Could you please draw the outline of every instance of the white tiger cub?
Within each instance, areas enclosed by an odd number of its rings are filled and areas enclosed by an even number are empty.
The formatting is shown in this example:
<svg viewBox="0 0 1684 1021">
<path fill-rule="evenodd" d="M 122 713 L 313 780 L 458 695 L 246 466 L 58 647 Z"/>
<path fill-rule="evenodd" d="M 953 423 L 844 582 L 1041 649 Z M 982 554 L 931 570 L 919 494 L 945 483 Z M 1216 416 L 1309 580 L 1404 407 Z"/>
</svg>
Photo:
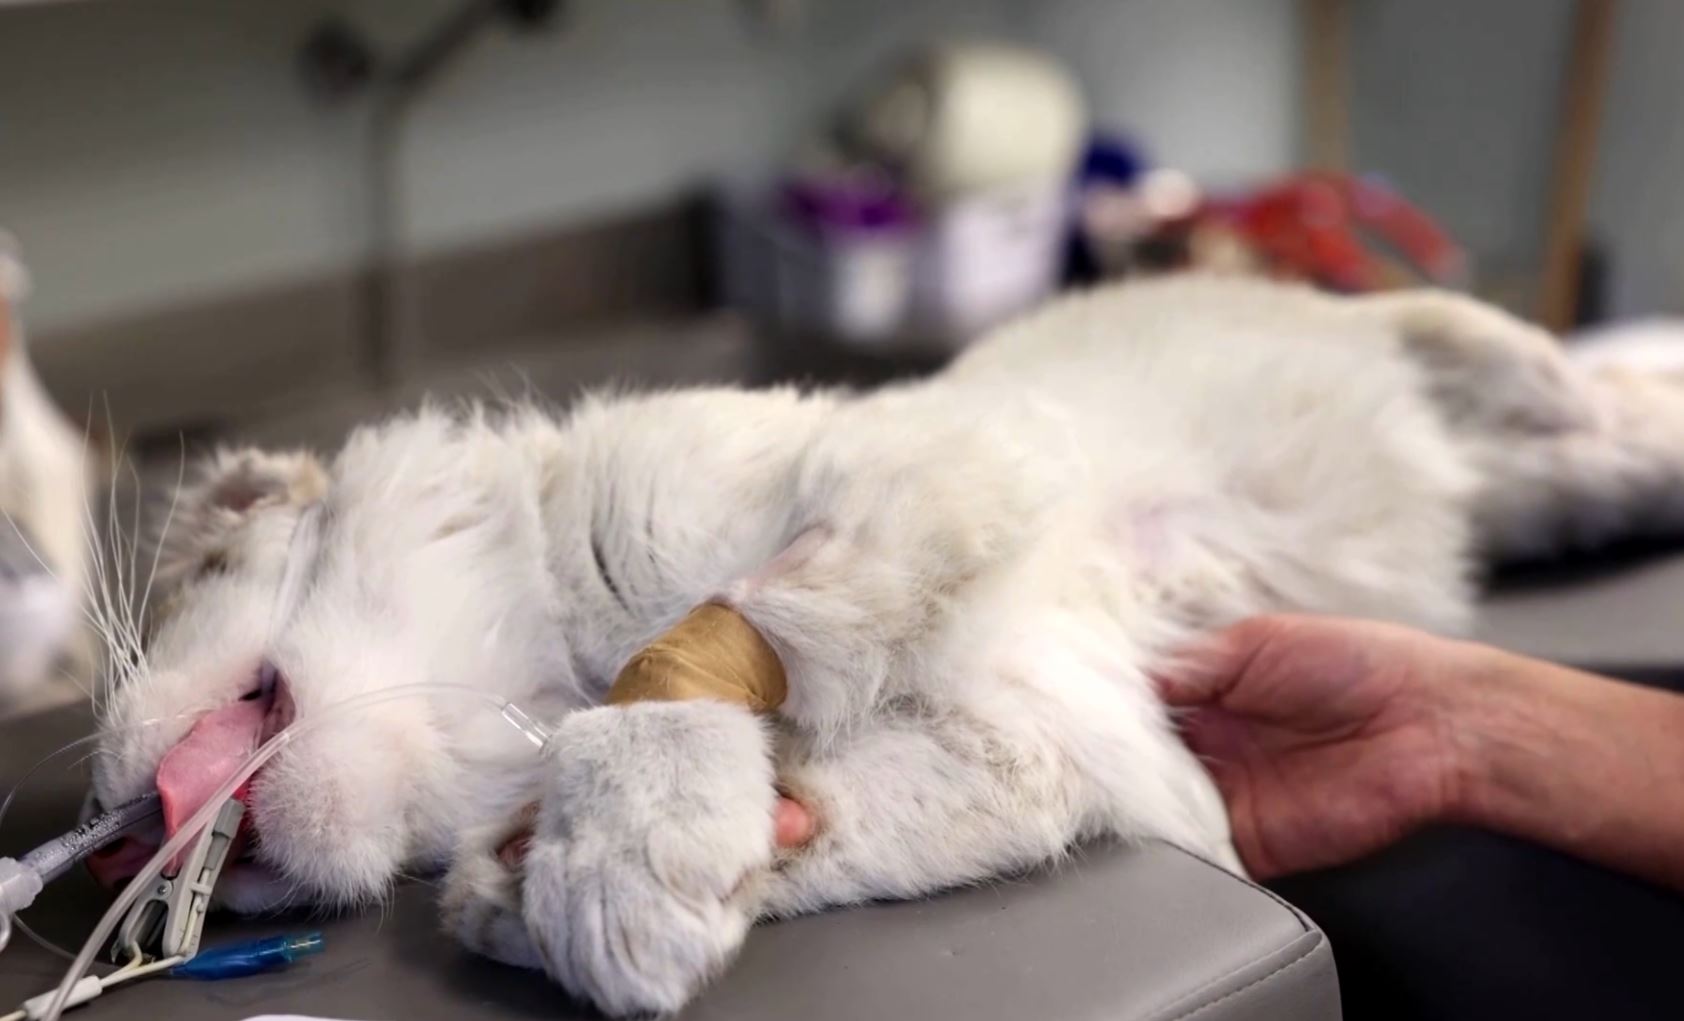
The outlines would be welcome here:
<svg viewBox="0 0 1684 1021">
<path fill-rule="evenodd" d="M 1083 838 L 1161 839 L 1237 869 L 1222 805 L 1201 767 L 1179 742 L 1146 676 L 1180 641 L 1248 614 L 1285 609 L 1367 615 L 1453 631 L 1469 620 L 1473 553 L 1506 557 L 1684 522 L 1684 405 L 1664 382 L 1580 375 L 1545 333 L 1467 299 L 1427 292 L 1343 300 L 1274 284 L 1191 278 L 1128 285 L 1067 298 L 994 334 L 933 379 L 862 395 L 714 389 L 588 400 L 567 415 L 422 412 L 358 431 L 330 464 L 299 454 L 226 453 L 180 496 L 156 585 L 166 598 L 135 676 L 112 693 L 96 795 L 110 805 L 157 785 L 171 802 L 172 827 L 209 793 L 202 775 L 238 760 L 263 734 L 364 691 L 424 680 L 481 686 L 556 721 L 556 735 L 539 761 L 496 718 L 446 694 L 384 704 L 294 743 L 255 778 L 247 796 L 257 840 L 222 888 L 232 906 L 254 910 L 289 898 L 349 903 L 381 895 L 400 868 L 445 863 L 444 924 L 474 950 L 535 968 L 611 1013 L 677 1009 L 732 958 L 753 920 L 881 897 L 911 897 L 1048 860 Z M 706 599 L 734 606 L 766 636 L 787 667 L 791 695 L 773 720 L 710 701 L 592 708 L 631 654 Z M 296 520 L 310 503 L 324 510 L 308 588 L 284 617 L 272 605 Z M 819 832 L 801 851 L 774 852 L 773 811 L 780 790 L 813 808 Z M 526 826 L 524 861 L 506 852 Z"/>
</svg>

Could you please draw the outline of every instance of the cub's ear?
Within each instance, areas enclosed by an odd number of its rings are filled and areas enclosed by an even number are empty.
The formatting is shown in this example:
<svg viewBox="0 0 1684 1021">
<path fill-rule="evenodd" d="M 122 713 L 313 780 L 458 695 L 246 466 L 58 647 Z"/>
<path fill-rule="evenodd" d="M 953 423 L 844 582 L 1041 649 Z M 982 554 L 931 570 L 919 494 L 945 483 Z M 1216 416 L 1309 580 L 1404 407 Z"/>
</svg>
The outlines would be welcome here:
<svg viewBox="0 0 1684 1021">
<path fill-rule="evenodd" d="M 217 451 L 195 471 L 193 480 L 185 484 L 175 498 L 173 516 L 158 538 L 156 586 L 165 592 L 191 578 L 233 569 L 233 538 L 255 513 L 270 507 L 305 506 L 322 498 L 328 489 L 328 475 L 314 455 L 302 452 L 268 452 L 245 449 Z"/>
</svg>

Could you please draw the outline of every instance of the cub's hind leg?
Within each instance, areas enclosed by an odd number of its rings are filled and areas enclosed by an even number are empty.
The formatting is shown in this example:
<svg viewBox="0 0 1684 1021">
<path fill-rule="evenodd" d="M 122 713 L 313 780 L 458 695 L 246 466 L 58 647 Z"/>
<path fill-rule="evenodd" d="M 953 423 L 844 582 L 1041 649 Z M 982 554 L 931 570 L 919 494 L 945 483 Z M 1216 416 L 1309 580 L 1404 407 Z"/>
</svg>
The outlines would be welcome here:
<svg viewBox="0 0 1684 1021">
<path fill-rule="evenodd" d="M 1450 292 L 1423 290 L 1383 294 L 1350 300 L 1345 307 L 1370 322 L 1378 318 L 1387 331 L 1398 338 L 1407 357 L 1422 371 L 1430 396 L 1449 425 L 1464 435 L 1475 431 L 1499 434 L 1556 433 L 1592 424 L 1595 403 L 1587 378 L 1567 357 L 1558 339 L 1547 331 L 1479 300 Z"/>
<path fill-rule="evenodd" d="M 812 806 L 822 823 L 813 844 L 784 858 L 764 879 L 761 909 L 765 915 L 782 916 L 875 899 L 912 897 L 1020 871 L 1056 858 L 1084 838 L 1161 839 L 1241 873 L 1222 803 L 1208 775 L 1161 720 L 1162 708 L 1130 704 L 1132 697 L 1095 687 L 1049 713 L 1038 698 L 1015 706 L 1015 693 L 1002 692 L 988 707 L 923 708 L 790 763 L 780 779 L 796 798 Z M 1084 719 L 1068 714 L 1079 705 L 1092 713 Z"/>
<path fill-rule="evenodd" d="M 1545 556 L 1570 550 L 1595 548 L 1620 539 L 1684 534 L 1684 386 L 1663 377 L 1608 368 L 1584 375 L 1589 393 L 1589 419 L 1585 424 L 1551 433 L 1482 433 L 1468 437 L 1466 446 L 1482 480 L 1473 515 L 1487 555 L 1498 560 Z"/>
<path fill-rule="evenodd" d="M 1432 291 L 1361 298 L 1349 304 L 1357 315 L 1383 317 L 1422 372 L 1431 397 L 1479 478 L 1471 512 L 1482 554 L 1495 561 L 1520 559 L 1600 546 L 1622 538 L 1684 533 L 1684 384 L 1675 377 L 1611 367 L 1592 369 L 1576 364 L 1552 334 L 1473 299 Z"/>
</svg>

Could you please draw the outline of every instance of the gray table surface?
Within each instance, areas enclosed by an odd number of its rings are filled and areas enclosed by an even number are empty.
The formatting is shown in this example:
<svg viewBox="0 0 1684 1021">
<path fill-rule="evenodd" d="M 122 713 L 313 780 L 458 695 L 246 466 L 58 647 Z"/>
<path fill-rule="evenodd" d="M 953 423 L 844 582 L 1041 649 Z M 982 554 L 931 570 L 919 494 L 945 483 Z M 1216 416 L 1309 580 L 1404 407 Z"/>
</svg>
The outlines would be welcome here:
<svg viewBox="0 0 1684 1021">
<path fill-rule="evenodd" d="M 1506 577 L 1497 584 L 1484 603 L 1475 636 L 1498 645 L 1541 658 L 1616 671 L 1624 669 L 1660 670 L 1684 667 L 1684 551 L 1648 549 L 1536 568 Z"/>
<path fill-rule="evenodd" d="M 1183 997 L 1248 987 L 1263 994 L 1265 1016 L 1271 1016 L 1265 977 L 1288 968 L 1302 981 L 1271 1009 L 1298 1017 L 1337 1018 L 1336 984 L 1323 936 L 1273 896 L 1170 847 L 1090 848 L 1056 871 L 913 902 L 877 905 L 759 927 L 752 932 L 740 962 L 683 1014 L 692 1019 L 852 1018 L 1049 1019 L 1145 1018 L 1184 1009 Z M 208 1021 L 284 1012 L 362 1019 L 523 1019 L 591 1016 L 540 976 L 472 957 L 439 933 L 427 885 L 406 883 L 386 908 L 328 920 L 303 917 L 254 921 L 217 916 L 207 926 L 205 943 L 320 927 L 327 951 L 287 972 L 218 983 L 157 980 L 136 984 L 76 1010 L 72 1017 Z M 32 779 L 0 829 L 0 852 L 19 853 L 71 823 L 82 780 L 56 770 Z M 109 900 L 79 870 L 51 888 L 25 917 L 74 950 Z M 80 709 L 60 709 L 0 726 L 0 778 L 12 776 L 86 727 Z M 0 1011 L 55 984 L 64 966 L 19 935 L 0 957 Z"/>
</svg>

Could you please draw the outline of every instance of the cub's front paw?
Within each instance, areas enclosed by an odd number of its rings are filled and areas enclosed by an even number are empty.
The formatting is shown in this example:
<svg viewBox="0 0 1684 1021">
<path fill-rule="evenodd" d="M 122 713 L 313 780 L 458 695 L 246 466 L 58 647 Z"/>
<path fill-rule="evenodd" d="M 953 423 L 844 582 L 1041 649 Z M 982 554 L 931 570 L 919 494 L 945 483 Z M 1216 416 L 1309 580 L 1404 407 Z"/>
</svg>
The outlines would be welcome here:
<svg viewBox="0 0 1684 1021">
<path fill-rule="evenodd" d="M 735 953 L 754 918 L 753 879 L 772 863 L 775 792 L 766 737 L 750 712 L 714 702 L 640 703 L 575 713 L 562 721 L 550 745 L 553 760 L 528 838 L 512 825 L 487 853 L 463 855 L 446 894 L 446 918 L 471 947 L 512 963 L 539 965 L 566 988 L 612 1014 L 674 1011 L 692 997 Z M 518 903 L 522 925 L 511 917 Z"/>
</svg>

